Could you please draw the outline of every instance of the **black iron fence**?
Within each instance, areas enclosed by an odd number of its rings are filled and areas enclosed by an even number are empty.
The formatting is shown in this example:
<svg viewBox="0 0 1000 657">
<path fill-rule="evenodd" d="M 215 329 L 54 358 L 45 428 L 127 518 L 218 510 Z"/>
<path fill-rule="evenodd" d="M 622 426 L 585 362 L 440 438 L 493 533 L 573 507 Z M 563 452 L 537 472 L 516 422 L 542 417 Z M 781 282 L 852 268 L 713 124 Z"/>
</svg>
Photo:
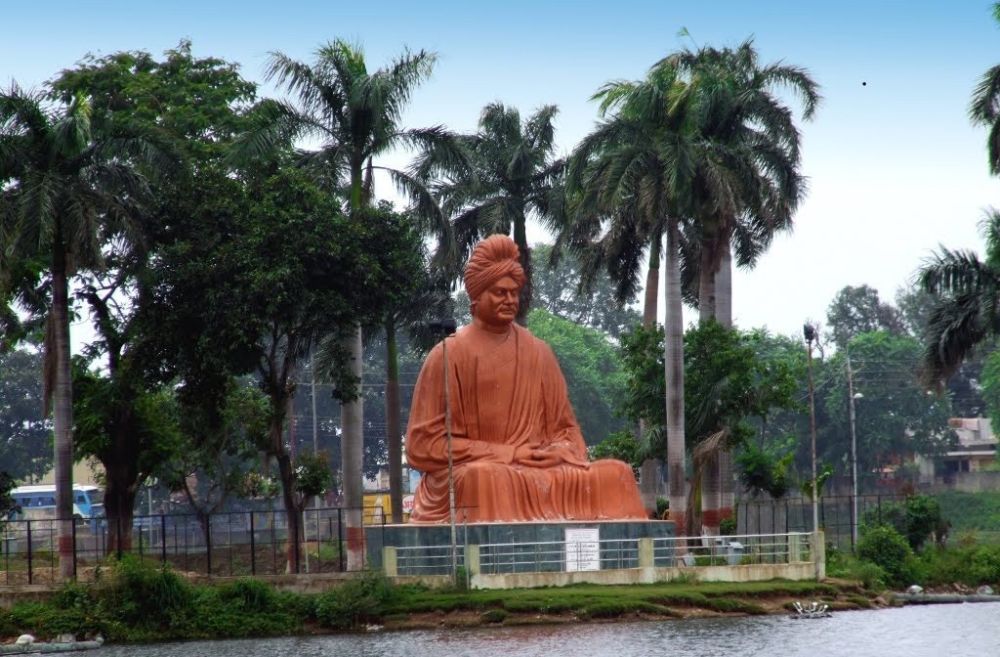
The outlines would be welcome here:
<svg viewBox="0 0 1000 657">
<path fill-rule="evenodd" d="M 800 497 L 782 500 L 738 500 L 735 510 L 738 534 L 763 534 L 813 531 L 812 501 L 807 498 Z M 818 507 L 820 527 L 824 530 L 827 544 L 842 550 L 853 550 L 852 528 L 854 520 L 852 516 L 852 495 L 830 495 L 821 497 Z M 899 503 L 905 497 L 897 494 L 866 494 L 858 496 L 857 501 L 859 523 L 868 515 L 878 519 L 887 505 Z"/>
<path fill-rule="evenodd" d="M 206 517 L 193 514 L 138 515 L 133 518 L 131 535 L 119 524 L 109 526 L 107 518 L 76 518 L 73 527 L 73 550 L 74 572 L 77 579 L 88 580 L 113 557 L 128 553 L 145 560 L 170 566 L 180 571 L 207 576 L 244 576 L 285 574 L 288 570 L 289 541 L 287 517 L 283 509 L 212 513 Z M 59 581 L 58 521 L 52 519 L 7 520 L 0 525 L 0 584 L 27 584 Z M 300 537 L 291 537 L 299 554 L 299 573 L 345 572 L 350 568 L 364 568 L 364 544 L 353 543 L 360 549 L 361 562 L 351 564 L 347 556 L 349 508 L 306 508 Z M 380 528 L 387 522 L 380 509 L 361 509 L 364 526 Z"/>
</svg>

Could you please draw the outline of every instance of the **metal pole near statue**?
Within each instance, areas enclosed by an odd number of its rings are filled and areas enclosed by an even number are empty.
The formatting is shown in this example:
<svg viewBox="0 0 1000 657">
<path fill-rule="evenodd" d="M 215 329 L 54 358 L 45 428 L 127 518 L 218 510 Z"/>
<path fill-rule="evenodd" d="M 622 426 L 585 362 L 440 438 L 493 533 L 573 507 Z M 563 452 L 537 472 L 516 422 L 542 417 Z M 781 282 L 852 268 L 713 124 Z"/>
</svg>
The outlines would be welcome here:
<svg viewBox="0 0 1000 657">
<path fill-rule="evenodd" d="M 441 336 L 443 367 L 445 407 L 445 428 L 447 441 L 448 467 L 449 518 L 450 528 L 450 556 L 451 574 L 453 583 L 457 584 L 457 534 L 454 478 L 451 417 L 450 394 L 447 348 L 447 338 L 456 332 L 457 324 L 453 318 L 432 321 L 428 325 L 432 332 Z"/>
</svg>

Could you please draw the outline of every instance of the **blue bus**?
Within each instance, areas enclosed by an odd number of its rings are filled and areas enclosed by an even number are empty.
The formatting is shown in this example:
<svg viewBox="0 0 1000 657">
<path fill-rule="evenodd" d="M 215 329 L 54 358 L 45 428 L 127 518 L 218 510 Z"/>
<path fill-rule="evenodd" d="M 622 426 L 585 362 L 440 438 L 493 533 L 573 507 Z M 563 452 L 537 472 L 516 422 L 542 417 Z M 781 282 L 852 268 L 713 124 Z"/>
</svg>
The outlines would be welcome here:
<svg viewBox="0 0 1000 657">
<path fill-rule="evenodd" d="M 11 520 L 28 520 L 45 519 L 52 520 L 56 518 L 55 485 L 29 485 L 15 488 L 10 492 L 14 502 L 21 509 L 12 513 Z M 92 518 L 104 516 L 103 497 L 103 491 L 96 486 L 75 484 L 73 488 L 73 518 Z"/>
</svg>

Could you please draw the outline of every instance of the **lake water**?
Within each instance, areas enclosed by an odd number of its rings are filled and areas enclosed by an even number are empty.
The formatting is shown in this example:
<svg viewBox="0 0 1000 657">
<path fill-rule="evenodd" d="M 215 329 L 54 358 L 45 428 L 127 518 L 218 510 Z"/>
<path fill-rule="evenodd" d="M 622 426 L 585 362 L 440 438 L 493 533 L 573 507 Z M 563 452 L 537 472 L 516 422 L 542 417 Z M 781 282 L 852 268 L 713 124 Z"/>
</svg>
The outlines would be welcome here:
<svg viewBox="0 0 1000 657">
<path fill-rule="evenodd" d="M 778 616 L 623 623 L 601 623 L 553 626 L 421 631 L 260 640 L 204 642 L 147 646 L 113 646 L 86 653 L 91 657 L 442 657 L 537 657 L 647 656 L 800 657 L 932 657 L 984 657 L 1000 655 L 1000 602 L 903 607 L 889 610 L 838 612 L 828 619 L 798 620 Z"/>
</svg>

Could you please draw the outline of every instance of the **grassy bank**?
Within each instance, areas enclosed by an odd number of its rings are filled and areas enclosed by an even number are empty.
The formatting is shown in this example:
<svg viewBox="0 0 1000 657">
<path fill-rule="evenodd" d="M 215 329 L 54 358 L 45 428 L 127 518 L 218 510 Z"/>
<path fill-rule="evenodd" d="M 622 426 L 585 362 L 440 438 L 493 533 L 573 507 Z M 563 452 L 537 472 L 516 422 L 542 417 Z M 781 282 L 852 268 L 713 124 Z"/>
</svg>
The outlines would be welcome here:
<svg viewBox="0 0 1000 657">
<path fill-rule="evenodd" d="M 69 632 L 81 640 L 100 633 L 111 642 L 150 642 L 171 640 L 241 638 L 347 631 L 378 624 L 389 629 L 550 622 L 573 622 L 612 618 L 663 618 L 733 614 L 763 614 L 784 611 L 793 600 L 824 599 L 837 608 L 866 608 L 873 598 L 854 586 L 781 581 L 731 584 L 686 582 L 631 586 L 582 586 L 504 591 L 465 591 L 393 585 L 379 575 L 367 574 L 319 595 L 303 595 L 277 591 L 261 581 L 241 580 L 215 585 L 193 585 L 174 573 L 128 559 L 110 566 L 93 584 L 68 585 L 44 602 L 23 602 L 0 614 L 0 639 L 9 639 L 27 631 L 44 640 Z"/>
</svg>

